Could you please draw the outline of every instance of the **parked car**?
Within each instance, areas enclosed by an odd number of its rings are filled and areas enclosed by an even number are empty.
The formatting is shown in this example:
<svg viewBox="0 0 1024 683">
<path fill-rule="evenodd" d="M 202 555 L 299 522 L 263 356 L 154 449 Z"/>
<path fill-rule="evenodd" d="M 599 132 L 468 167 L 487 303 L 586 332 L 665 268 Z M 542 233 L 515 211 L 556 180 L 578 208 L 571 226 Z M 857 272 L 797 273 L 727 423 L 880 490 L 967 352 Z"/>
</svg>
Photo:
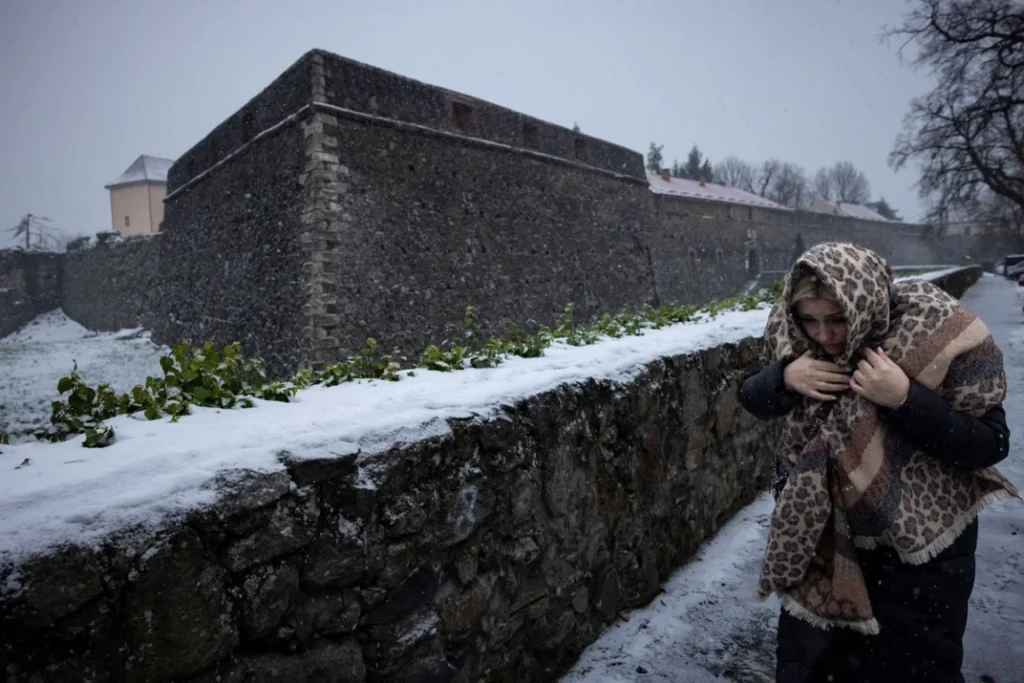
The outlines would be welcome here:
<svg viewBox="0 0 1024 683">
<path fill-rule="evenodd" d="M 1006 275 L 1009 279 L 1014 280 L 1018 279 L 1022 275 L 1024 275 L 1024 261 L 1023 261 L 1009 267 L 1006 272 Z"/>
<path fill-rule="evenodd" d="M 997 273 L 1002 274 L 1011 279 L 1016 279 L 1016 275 L 1012 272 L 1024 263 L 1024 254 L 1012 254 L 1010 255 L 1006 255 L 1000 262 L 1002 269 L 997 268 Z"/>
</svg>

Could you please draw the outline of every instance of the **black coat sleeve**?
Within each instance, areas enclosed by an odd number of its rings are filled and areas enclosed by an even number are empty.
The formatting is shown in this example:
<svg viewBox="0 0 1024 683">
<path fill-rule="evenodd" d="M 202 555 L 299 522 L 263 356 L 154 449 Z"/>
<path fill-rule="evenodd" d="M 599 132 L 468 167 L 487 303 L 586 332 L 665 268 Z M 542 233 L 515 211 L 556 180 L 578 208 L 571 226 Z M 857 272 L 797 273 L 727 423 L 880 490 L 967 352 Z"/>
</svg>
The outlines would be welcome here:
<svg viewBox="0 0 1024 683">
<path fill-rule="evenodd" d="M 932 457 L 962 469 L 979 469 L 997 464 L 1008 456 L 1010 434 L 1003 406 L 997 406 L 980 417 L 973 417 L 956 411 L 939 395 L 912 380 L 907 400 L 902 406 L 894 410 L 881 410 L 882 417 L 890 425 L 910 444 Z"/>
<path fill-rule="evenodd" d="M 770 419 L 784 416 L 800 403 L 802 396 L 785 388 L 783 373 L 791 359 L 785 359 L 771 363 L 767 367 L 754 369 L 747 373 L 739 387 L 739 399 L 742 406 L 759 419 Z"/>
</svg>

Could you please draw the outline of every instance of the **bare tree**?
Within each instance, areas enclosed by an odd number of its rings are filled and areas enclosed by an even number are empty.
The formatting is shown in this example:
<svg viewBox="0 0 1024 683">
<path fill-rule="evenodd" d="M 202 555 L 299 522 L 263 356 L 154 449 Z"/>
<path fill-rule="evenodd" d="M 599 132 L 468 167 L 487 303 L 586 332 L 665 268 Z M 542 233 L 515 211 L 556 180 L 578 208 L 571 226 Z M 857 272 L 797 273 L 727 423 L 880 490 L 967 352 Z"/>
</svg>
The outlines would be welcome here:
<svg viewBox="0 0 1024 683">
<path fill-rule="evenodd" d="M 811 184 L 810 191 L 813 199 L 817 200 L 832 201 L 834 197 L 834 190 L 832 182 L 832 177 L 829 169 L 824 167 L 817 170 Z"/>
<path fill-rule="evenodd" d="M 865 174 L 856 168 L 852 162 L 846 161 L 839 161 L 831 168 L 832 181 L 837 201 L 862 204 L 870 200 L 870 184 Z"/>
<path fill-rule="evenodd" d="M 1013 0 L 918 0 L 899 27 L 887 29 L 882 36 L 901 40 L 900 55 L 905 58 L 908 46 L 917 49 L 907 61 L 913 66 L 934 73 L 937 84 L 932 91 L 913 100 L 888 163 L 897 170 L 915 161 L 920 165 L 919 195 L 931 205 L 928 220 L 940 224 L 953 215 L 993 216 L 1010 235 L 1019 234 L 1024 205 L 1024 6 Z"/>
<path fill-rule="evenodd" d="M 28 250 L 62 252 L 66 248 L 67 236 L 53 225 L 49 218 L 27 214 L 14 227 L 8 230 L 19 244 L 24 241 L 23 249 Z"/>
<path fill-rule="evenodd" d="M 870 200 L 870 184 L 865 174 L 856 168 L 851 161 L 839 161 L 831 167 L 818 169 L 812 182 L 810 191 L 815 199 L 863 204 Z"/>
<path fill-rule="evenodd" d="M 727 185 L 749 192 L 754 192 L 754 179 L 755 173 L 753 165 L 735 156 L 729 156 L 722 161 L 714 165 L 713 175 L 716 180 L 723 182 Z"/>
<path fill-rule="evenodd" d="M 805 207 L 808 195 L 808 183 L 804 169 L 796 164 L 789 162 L 780 162 L 766 196 L 771 200 L 781 205 L 796 209 Z"/>
<path fill-rule="evenodd" d="M 778 160 L 773 158 L 762 162 L 755 168 L 753 184 L 754 192 L 762 197 L 766 197 L 780 169 L 782 163 Z"/>
</svg>

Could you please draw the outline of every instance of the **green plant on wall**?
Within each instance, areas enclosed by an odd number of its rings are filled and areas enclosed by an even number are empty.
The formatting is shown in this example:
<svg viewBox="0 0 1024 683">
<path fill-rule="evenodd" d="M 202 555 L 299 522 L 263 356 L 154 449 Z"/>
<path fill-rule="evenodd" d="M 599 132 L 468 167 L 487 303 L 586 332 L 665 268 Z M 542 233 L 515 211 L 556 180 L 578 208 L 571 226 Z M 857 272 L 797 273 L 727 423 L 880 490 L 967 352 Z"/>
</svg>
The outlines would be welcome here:
<svg viewBox="0 0 1024 683">
<path fill-rule="evenodd" d="M 300 390 L 316 385 L 328 387 L 361 380 L 398 381 L 402 376 L 415 374 L 410 368 L 404 372 L 395 356 L 379 354 L 376 340 L 370 338 L 358 352 L 345 361 L 326 366 L 323 370 L 302 369 L 286 382 L 269 380 L 263 359 L 244 357 L 240 344 L 236 342 L 219 349 L 209 342 L 196 346 L 185 340 L 173 346 L 169 354 L 160 358 L 161 376 L 150 377 L 127 393 L 118 394 L 106 383 L 91 388 L 79 375 L 77 365 L 58 384 L 59 399 L 53 402 L 49 424 L 35 432 L 36 438 L 59 442 L 83 434 L 85 447 L 105 447 L 114 441 L 115 431 L 106 422 L 119 415 L 140 414 L 150 420 L 169 418 L 173 422 L 190 413 L 193 407 L 226 409 L 255 407 L 257 400 L 289 402 Z M 568 302 L 552 328 L 527 322 L 536 331 L 526 332 L 511 321 L 505 321 L 509 332 L 504 338 L 491 337 L 484 341 L 479 333 L 476 308 L 470 306 L 465 309 L 461 343 L 428 346 L 419 358 L 418 368 L 443 372 L 499 366 L 508 357 L 537 358 L 556 341 L 573 346 L 592 345 L 601 339 L 643 335 L 645 330 L 710 320 L 727 311 L 747 311 L 771 304 L 782 294 L 780 282 L 772 290 L 698 306 L 667 303 L 657 307 L 646 305 L 638 312 L 622 311 L 582 325 L 575 319 L 575 305 Z"/>
</svg>

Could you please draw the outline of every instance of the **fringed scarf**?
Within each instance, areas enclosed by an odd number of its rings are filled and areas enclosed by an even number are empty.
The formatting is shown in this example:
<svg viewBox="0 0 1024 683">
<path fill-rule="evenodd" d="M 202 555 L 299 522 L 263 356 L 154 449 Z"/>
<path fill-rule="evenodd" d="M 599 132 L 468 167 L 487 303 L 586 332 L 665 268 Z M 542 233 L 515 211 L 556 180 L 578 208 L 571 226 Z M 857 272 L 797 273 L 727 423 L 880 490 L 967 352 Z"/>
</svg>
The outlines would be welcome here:
<svg viewBox="0 0 1024 683">
<path fill-rule="evenodd" d="M 777 592 L 785 610 L 819 627 L 844 626 L 869 635 L 879 631 L 855 549 L 890 545 L 904 562 L 921 565 L 951 545 L 987 503 L 1021 494 L 995 467 L 977 471 L 960 471 L 911 447 L 881 421 L 878 406 L 850 391 L 841 394 L 823 419 L 821 402 L 806 398 L 784 419 L 782 449 L 789 473 L 773 514 L 758 593 L 763 598 Z M 804 274 L 813 273 L 833 294 L 845 312 L 848 329 L 846 352 L 834 362 L 854 370 L 864 346 L 879 347 L 914 380 L 943 397 L 956 411 L 978 417 L 1002 403 L 1007 390 L 1002 355 L 983 322 L 951 296 L 926 281 L 900 282 L 893 288 L 891 267 L 876 253 L 848 244 L 829 243 L 813 247 L 798 261 L 786 279 L 782 299 L 771 311 L 765 334 L 764 362 L 800 355 L 810 348 L 820 359 L 828 356 L 804 334 L 789 305 L 794 285 Z"/>
</svg>

